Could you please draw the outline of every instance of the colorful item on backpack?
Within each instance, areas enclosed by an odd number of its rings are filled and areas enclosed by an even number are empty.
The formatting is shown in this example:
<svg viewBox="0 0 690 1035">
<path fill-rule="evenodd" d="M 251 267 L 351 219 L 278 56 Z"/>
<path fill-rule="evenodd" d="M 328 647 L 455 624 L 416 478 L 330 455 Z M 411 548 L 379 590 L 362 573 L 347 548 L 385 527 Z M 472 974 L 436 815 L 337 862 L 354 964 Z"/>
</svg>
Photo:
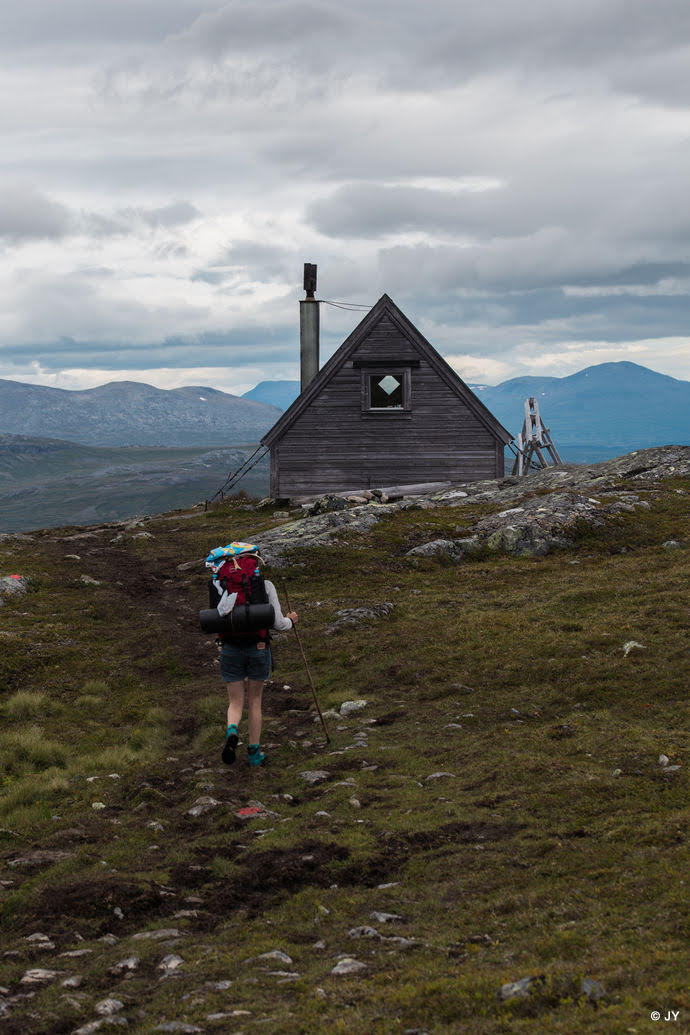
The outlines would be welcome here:
<svg viewBox="0 0 690 1035">
<path fill-rule="evenodd" d="M 241 555 L 252 554 L 258 554 L 259 547 L 255 545 L 238 541 L 234 541 L 226 546 L 216 548 L 210 552 L 206 560 L 205 565 L 215 573 L 228 558 Z"/>
<path fill-rule="evenodd" d="M 223 591 L 217 582 L 220 569 L 224 563 L 230 559 L 242 556 L 254 556 L 260 561 L 258 556 L 259 546 L 239 541 L 234 541 L 226 546 L 213 549 L 206 558 L 205 566 L 210 569 L 214 585 L 219 597 L 223 597 Z"/>
</svg>

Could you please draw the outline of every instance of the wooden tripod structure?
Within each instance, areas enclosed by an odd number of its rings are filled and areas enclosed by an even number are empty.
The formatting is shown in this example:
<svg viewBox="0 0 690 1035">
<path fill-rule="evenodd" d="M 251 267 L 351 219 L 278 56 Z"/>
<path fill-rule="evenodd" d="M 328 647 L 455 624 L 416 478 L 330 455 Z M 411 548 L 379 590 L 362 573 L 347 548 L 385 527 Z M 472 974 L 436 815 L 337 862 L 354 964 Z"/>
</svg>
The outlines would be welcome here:
<svg viewBox="0 0 690 1035">
<path fill-rule="evenodd" d="M 540 416 L 538 402 L 533 396 L 525 400 L 525 418 L 522 430 L 517 437 L 516 445 L 517 451 L 513 467 L 512 474 L 521 476 L 527 474 L 531 468 L 542 469 L 549 466 L 545 453 L 549 456 L 553 465 L 560 465 L 562 461 L 550 436 L 549 429 L 545 427 Z"/>
</svg>

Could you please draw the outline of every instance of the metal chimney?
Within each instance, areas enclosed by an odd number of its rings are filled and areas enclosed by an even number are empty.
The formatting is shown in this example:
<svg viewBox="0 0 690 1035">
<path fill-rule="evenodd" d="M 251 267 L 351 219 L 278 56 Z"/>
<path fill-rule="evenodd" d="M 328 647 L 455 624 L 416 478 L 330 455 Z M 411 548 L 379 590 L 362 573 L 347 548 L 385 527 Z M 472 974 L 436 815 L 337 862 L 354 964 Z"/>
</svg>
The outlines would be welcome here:
<svg viewBox="0 0 690 1035">
<path fill-rule="evenodd" d="M 317 265 L 309 263 L 304 263 L 304 289 L 306 293 L 306 298 L 300 301 L 300 347 L 301 369 L 300 389 L 302 393 L 317 374 L 319 369 L 319 341 L 320 335 L 319 312 L 319 304 L 314 296 L 317 280 Z"/>
</svg>

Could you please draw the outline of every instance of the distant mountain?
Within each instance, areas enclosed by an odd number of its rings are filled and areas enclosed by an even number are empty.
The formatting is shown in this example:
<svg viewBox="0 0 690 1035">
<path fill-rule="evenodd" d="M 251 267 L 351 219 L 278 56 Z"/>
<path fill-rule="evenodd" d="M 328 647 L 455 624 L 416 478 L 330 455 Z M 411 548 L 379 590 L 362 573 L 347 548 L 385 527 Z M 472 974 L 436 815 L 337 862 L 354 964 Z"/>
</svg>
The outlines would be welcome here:
<svg viewBox="0 0 690 1035">
<path fill-rule="evenodd" d="M 87 390 L 67 390 L 0 379 L 0 433 L 61 439 L 96 446 L 200 446 L 213 447 L 255 442 L 269 429 L 280 415 L 280 410 L 263 402 L 237 397 L 209 387 L 187 387 L 166 391 L 138 382 L 114 382 Z"/>
<path fill-rule="evenodd" d="M 519 377 L 478 392 L 478 396 L 505 427 L 515 435 L 521 430 L 524 417 L 524 400 L 532 395 L 537 400 L 542 418 L 563 458 L 578 461 L 595 460 L 657 445 L 672 444 L 690 444 L 690 382 L 679 380 L 630 362 L 617 362 L 592 366 L 566 377 Z"/>
<path fill-rule="evenodd" d="M 533 395 L 538 401 L 542 417 L 563 459 L 578 462 L 602 460 L 637 449 L 663 444 L 690 444 L 690 383 L 661 374 L 637 364 L 625 361 L 595 365 L 563 378 L 530 376 L 511 379 L 496 386 L 470 383 L 468 385 L 504 426 L 516 437 L 523 424 L 525 399 Z M 286 408 L 299 393 L 299 381 L 261 382 L 249 393 L 255 399 Z M 272 393 L 272 385 L 281 385 L 280 395 Z"/>
<path fill-rule="evenodd" d="M 243 394 L 242 398 L 249 399 L 278 407 L 283 411 L 287 409 L 300 393 L 300 381 L 280 380 L 278 381 L 262 381 L 249 391 Z"/>
</svg>

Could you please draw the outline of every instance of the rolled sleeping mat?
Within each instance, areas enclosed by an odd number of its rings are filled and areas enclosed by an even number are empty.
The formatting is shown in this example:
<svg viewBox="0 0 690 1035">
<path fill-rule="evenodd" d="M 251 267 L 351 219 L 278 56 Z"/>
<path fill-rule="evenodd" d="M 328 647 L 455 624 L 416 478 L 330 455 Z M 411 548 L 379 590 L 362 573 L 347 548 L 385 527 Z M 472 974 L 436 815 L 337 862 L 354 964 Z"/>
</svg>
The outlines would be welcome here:
<svg viewBox="0 0 690 1035">
<path fill-rule="evenodd" d="M 210 634 L 218 634 L 225 635 L 236 634 L 241 635 L 272 627 L 275 620 L 275 612 L 272 604 L 257 604 L 245 605 L 241 604 L 235 607 L 228 615 L 220 616 L 216 608 L 204 609 L 199 612 L 200 625 L 203 632 Z"/>
</svg>

